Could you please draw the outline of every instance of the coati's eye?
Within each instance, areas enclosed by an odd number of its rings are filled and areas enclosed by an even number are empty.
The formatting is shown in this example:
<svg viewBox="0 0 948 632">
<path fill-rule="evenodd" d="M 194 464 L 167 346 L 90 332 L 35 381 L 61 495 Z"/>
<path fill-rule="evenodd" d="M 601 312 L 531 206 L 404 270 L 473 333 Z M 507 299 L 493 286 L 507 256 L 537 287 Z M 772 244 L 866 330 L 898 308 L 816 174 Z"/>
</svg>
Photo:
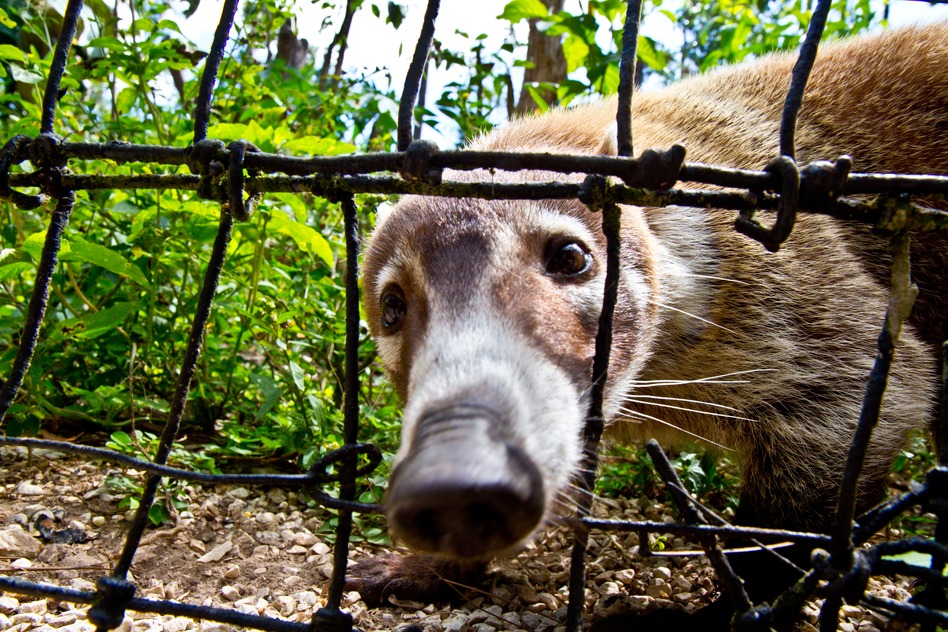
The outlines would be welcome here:
<svg viewBox="0 0 948 632">
<path fill-rule="evenodd" d="M 407 306 L 404 300 L 401 289 L 397 286 L 393 286 L 386 289 L 383 293 L 380 300 L 382 312 L 381 321 L 383 328 L 392 328 L 398 325 L 403 318 L 407 310 Z"/>
<path fill-rule="evenodd" d="M 564 276 L 575 276 L 588 270 L 592 262 L 592 257 L 585 245 L 578 241 L 567 241 L 556 246 L 550 251 L 547 258 L 546 271 L 549 274 Z"/>
</svg>

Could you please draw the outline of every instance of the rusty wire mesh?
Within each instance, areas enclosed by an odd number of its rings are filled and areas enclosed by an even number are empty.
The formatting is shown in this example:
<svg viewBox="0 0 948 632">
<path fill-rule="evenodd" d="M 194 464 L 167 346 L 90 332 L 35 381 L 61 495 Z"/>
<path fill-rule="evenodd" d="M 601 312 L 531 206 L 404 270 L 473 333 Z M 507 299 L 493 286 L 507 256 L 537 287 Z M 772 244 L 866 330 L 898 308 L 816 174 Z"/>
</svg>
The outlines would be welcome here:
<svg viewBox="0 0 948 632">
<path fill-rule="evenodd" d="M 763 172 L 685 163 L 681 146 L 633 155 L 629 106 L 618 108 L 619 157 L 606 157 L 440 150 L 430 143 L 411 140 L 412 114 L 439 7 L 439 0 L 430 0 L 401 101 L 397 152 L 335 157 L 298 157 L 263 153 L 243 140 L 228 144 L 207 137 L 214 86 L 239 0 L 226 0 L 204 71 L 194 119 L 193 143 L 186 148 L 121 143 L 69 143 L 55 135 L 57 97 L 83 1 L 69 0 L 46 87 L 39 136 L 11 138 L 0 152 L 0 197 L 26 210 L 55 200 L 18 352 L 0 392 L 0 423 L 15 398 L 35 350 L 60 245 L 78 189 L 190 189 L 221 208 L 218 231 L 200 295 L 169 416 L 152 463 L 104 449 L 36 439 L 0 437 L 0 445 L 44 447 L 132 466 L 150 473 L 113 573 L 99 578 L 94 593 L 0 576 L 0 590 L 93 605 L 88 618 L 102 631 L 119 626 L 126 610 L 185 616 L 265 630 L 351 630 L 352 618 L 340 608 L 353 512 L 381 512 L 379 505 L 355 502 L 355 479 L 372 471 L 382 459 L 376 447 L 358 444 L 358 284 L 359 231 L 354 195 L 362 192 L 510 199 L 576 198 L 603 214 L 608 247 L 606 287 L 592 376 L 593 394 L 584 434 L 588 457 L 582 486 L 592 489 L 602 426 L 602 400 L 612 334 L 612 311 L 616 303 L 620 204 L 710 206 L 740 211 L 734 227 L 775 251 L 791 231 L 797 210 L 860 221 L 895 235 L 895 266 L 908 257 L 906 231 L 948 229 L 948 213 L 913 205 L 910 194 L 948 195 L 948 176 L 850 174 L 847 157 L 798 169 L 793 160 L 795 118 L 831 2 L 819 1 L 793 74 L 784 109 L 780 137 L 781 155 Z M 345 221 L 346 255 L 350 268 L 346 283 L 345 444 L 301 475 L 211 475 L 165 466 L 181 421 L 234 222 L 248 220 L 261 196 L 270 192 L 307 192 L 341 204 Z M 878 409 L 896 338 L 884 328 L 841 492 L 835 530 L 829 535 L 714 524 L 687 493 L 658 444 L 650 441 L 647 449 L 687 522 L 683 524 L 602 520 L 582 517 L 571 520 L 576 536 L 572 560 L 567 628 L 578 629 L 582 622 L 585 546 L 590 529 L 641 533 L 687 533 L 699 538 L 740 615 L 734 624 L 741 629 L 759 628 L 794 612 L 823 584 L 822 630 L 835 629 L 842 601 L 855 601 L 930 629 L 948 624 L 943 570 L 948 562 L 948 463 L 930 470 L 924 484 L 890 500 L 853 523 L 855 482 Z M 222 484 L 295 486 L 305 488 L 323 505 L 340 511 L 327 604 L 306 625 L 232 610 L 135 597 L 136 586 L 126 578 L 161 477 Z M 771 605 L 751 603 L 717 542 L 728 536 L 807 543 L 828 551 L 802 580 Z M 513 184 L 440 182 L 443 169 L 523 169 L 527 164 L 533 170 L 589 174 L 584 183 Z M 939 517 L 934 540 L 912 538 L 863 547 L 869 537 L 902 512 L 919 504 Z M 82 175 L 65 170 L 68 161 L 95 159 L 190 167 L 191 174 L 139 175 Z M 929 583 L 914 603 L 900 603 L 864 593 L 867 576 L 890 573 L 908 574 Z M 629 2 L 620 68 L 620 104 L 630 104 L 640 1 Z M 913 566 L 884 557 L 910 550 L 931 554 L 931 568 Z M 673 188 L 679 182 L 714 184 L 731 190 L 703 191 Z M 767 229 L 753 218 L 758 210 L 777 210 L 775 222 Z M 31 173 L 10 173 L 10 167 L 28 159 L 37 168 Z M 320 491 L 320 485 L 339 483 L 338 499 Z M 948 432 L 948 405 L 942 405 L 939 425 Z M 41 195 L 26 195 L 13 187 L 39 187 Z M 948 401 L 948 381 L 942 385 L 942 402 Z"/>
</svg>

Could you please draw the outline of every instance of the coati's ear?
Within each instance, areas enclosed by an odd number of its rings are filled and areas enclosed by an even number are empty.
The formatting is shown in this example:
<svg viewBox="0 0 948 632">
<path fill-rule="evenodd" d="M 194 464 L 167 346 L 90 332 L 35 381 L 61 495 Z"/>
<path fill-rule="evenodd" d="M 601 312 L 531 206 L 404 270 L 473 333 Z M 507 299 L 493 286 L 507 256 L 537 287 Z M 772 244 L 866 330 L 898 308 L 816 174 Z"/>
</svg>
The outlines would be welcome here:
<svg viewBox="0 0 948 632">
<path fill-rule="evenodd" d="M 604 135 L 602 143 L 597 153 L 600 155 L 617 155 L 618 148 L 617 137 L 617 123 L 613 120 L 603 131 Z"/>
<path fill-rule="evenodd" d="M 376 219 L 375 228 L 377 229 L 390 218 L 394 211 L 395 207 L 391 202 L 383 202 L 376 208 Z"/>
</svg>

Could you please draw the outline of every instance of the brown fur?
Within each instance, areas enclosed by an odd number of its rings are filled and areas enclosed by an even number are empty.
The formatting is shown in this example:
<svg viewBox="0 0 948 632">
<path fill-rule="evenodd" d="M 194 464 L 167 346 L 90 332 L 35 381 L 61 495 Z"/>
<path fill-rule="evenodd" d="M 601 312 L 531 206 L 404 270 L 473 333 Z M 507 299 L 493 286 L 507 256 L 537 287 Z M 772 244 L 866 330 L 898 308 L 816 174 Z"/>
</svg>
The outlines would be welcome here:
<svg viewBox="0 0 948 632">
<path fill-rule="evenodd" d="M 832 512 L 887 301 L 881 240 L 863 227 L 805 213 L 780 251 L 774 255 L 733 230 L 734 212 L 708 209 L 625 207 L 622 215 L 623 270 L 607 396 L 608 424 L 619 440 L 654 437 L 664 443 L 693 442 L 696 435 L 735 452 L 744 464 L 740 516 L 742 522 L 790 528 L 825 529 Z M 464 324 L 465 314 L 489 305 L 513 335 L 524 338 L 583 394 L 590 372 L 598 312 L 579 293 L 583 283 L 602 283 L 605 247 L 596 216 L 574 200 L 544 203 L 408 198 L 379 227 L 367 253 L 365 272 L 366 314 L 398 392 L 412 404 L 451 354 L 426 356 L 433 321 Z M 796 139 L 798 164 L 852 154 L 855 171 L 948 174 L 948 23 L 889 32 L 821 47 L 800 114 Z M 712 72 L 653 93 L 636 95 L 633 102 L 634 140 L 637 148 L 686 145 L 689 161 L 756 169 L 777 155 L 780 114 L 794 55 L 773 55 L 756 62 Z M 859 506 L 863 510 L 881 498 L 888 469 L 910 430 L 927 424 L 934 404 L 935 343 L 945 337 L 948 249 L 944 235 L 925 236 L 918 274 L 923 289 L 917 326 L 904 330 L 862 479 Z M 472 143 L 476 149 L 595 153 L 614 151 L 615 100 L 523 118 Z M 543 274 L 543 251 L 560 229 L 536 228 L 550 211 L 589 227 L 593 267 L 583 279 L 566 281 Z M 381 329 L 380 295 L 392 279 L 405 291 L 409 315 L 396 333 Z M 727 406 L 742 420 L 708 416 L 695 410 L 724 411 L 684 402 L 680 411 L 633 400 L 640 395 L 679 398 Z M 533 418 L 516 422 L 503 440 L 521 445 L 530 454 L 548 431 Z M 535 172 L 497 173 L 451 173 L 454 179 L 545 180 L 560 176 Z M 743 372 L 732 384 L 716 384 L 706 378 Z M 400 460 L 410 453 L 417 429 L 408 429 Z M 577 440 L 582 419 L 574 421 Z"/>
</svg>

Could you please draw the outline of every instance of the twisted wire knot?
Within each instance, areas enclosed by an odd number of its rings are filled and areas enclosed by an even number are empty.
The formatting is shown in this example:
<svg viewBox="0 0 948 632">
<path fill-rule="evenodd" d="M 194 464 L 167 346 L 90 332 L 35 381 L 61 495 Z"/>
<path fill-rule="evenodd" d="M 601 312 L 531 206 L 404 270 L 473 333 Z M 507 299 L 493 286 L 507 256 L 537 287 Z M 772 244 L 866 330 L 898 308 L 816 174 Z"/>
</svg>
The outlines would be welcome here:
<svg viewBox="0 0 948 632">
<path fill-rule="evenodd" d="M 97 590 L 95 603 L 88 612 L 88 620 L 95 624 L 98 629 L 113 629 L 119 627 L 124 619 L 126 606 L 136 591 L 136 584 L 126 580 L 107 576 L 98 578 L 96 584 Z"/>
<path fill-rule="evenodd" d="M 407 181 L 417 181 L 436 185 L 442 182 L 442 170 L 431 166 L 432 161 L 439 152 L 438 146 L 429 141 L 417 140 L 411 143 L 405 151 L 399 170 L 401 177 Z"/>
<path fill-rule="evenodd" d="M 767 229 L 753 218 L 754 210 L 742 211 L 735 221 L 735 229 L 739 232 L 760 242 L 769 252 L 777 252 L 782 243 L 787 239 L 794 225 L 800 197 L 800 173 L 793 159 L 788 156 L 779 156 L 769 162 L 764 170 L 778 175 L 781 183 L 780 202 L 777 212 L 777 218 L 772 227 Z"/>
<path fill-rule="evenodd" d="M 37 208 L 43 203 L 43 195 L 28 195 L 10 188 L 10 169 L 13 164 L 19 164 L 29 158 L 27 151 L 33 142 L 28 136 L 19 134 L 9 140 L 0 151 L 0 199 L 9 200 L 19 208 L 23 210 L 29 210 Z"/>
</svg>

